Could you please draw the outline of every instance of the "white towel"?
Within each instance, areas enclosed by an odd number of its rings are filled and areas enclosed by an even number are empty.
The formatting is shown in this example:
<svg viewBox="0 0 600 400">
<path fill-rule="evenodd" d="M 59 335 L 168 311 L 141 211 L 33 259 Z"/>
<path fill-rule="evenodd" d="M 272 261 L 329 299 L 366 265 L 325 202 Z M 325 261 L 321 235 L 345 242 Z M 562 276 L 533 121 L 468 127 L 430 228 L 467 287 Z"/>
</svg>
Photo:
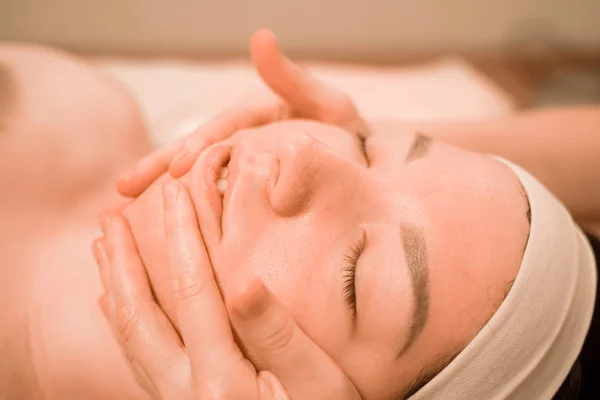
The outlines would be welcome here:
<svg viewBox="0 0 600 400">
<path fill-rule="evenodd" d="M 597 282 L 595 262 L 591 246 L 562 204 L 530 174 L 521 168 L 502 160 L 517 174 L 528 196 L 531 208 L 531 231 L 521 266 L 510 292 L 495 314 L 474 339 L 445 369 L 413 396 L 411 400 L 421 399 L 434 400 L 544 400 L 552 398 L 568 374 L 581 349 L 592 318 Z"/>
</svg>

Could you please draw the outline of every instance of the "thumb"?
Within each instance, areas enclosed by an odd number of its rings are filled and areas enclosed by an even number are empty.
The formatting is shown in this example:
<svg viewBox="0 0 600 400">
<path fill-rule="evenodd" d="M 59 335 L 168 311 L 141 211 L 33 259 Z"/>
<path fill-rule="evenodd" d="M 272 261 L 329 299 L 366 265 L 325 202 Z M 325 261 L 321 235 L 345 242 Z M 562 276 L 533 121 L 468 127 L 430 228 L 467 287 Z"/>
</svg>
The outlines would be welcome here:
<svg viewBox="0 0 600 400">
<path fill-rule="evenodd" d="M 358 114 L 350 98 L 344 93 L 332 87 L 321 82 L 315 78 L 306 70 L 301 68 L 281 53 L 275 36 L 270 30 L 262 29 L 253 34 L 250 43 L 251 57 L 259 74 L 267 86 L 288 104 L 296 116 L 308 118 L 343 126 L 357 119 Z"/>
<path fill-rule="evenodd" d="M 258 370 L 267 370 L 273 373 L 284 386 L 290 399 L 359 399 L 358 394 L 350 381 L 332 359 L 304 333 L 278 300 L 272 294 L 259 279 L 254 278 L 239 294 L 230 296 L 228 304 L 232 324 L 250 359 Z"/>
<path fill-rule="evenodd" d="M 258 375 L 258 382 L 259 386 L 260 400 L 291 400 L 285 389 L 281 383 L 274 374 L 268 371 L 261 371 Z"/>
</svg>

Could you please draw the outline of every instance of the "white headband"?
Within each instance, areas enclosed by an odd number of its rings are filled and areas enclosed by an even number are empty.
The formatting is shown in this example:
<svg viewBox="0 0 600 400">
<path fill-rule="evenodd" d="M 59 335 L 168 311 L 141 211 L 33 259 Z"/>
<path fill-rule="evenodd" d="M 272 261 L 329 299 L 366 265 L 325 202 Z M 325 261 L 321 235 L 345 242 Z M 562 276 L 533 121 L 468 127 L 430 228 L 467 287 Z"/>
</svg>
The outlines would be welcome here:
<svg viewBox="0 0 600 400">
<path fill-rule="evenodd" d="M 594 305 L 597 279 L 594 256 L 588 241 L 560 202 L 530 174 L 514 164 L 501 160 L 511 168 L 519 178 L 529 199 L 531 210 L 531 231 L 521 266 L 510 292 L 495 314 L 466 348 L 438 375 L 409 399 L 446 400 L 542 400 L 551 399 L 567 376 L 581 349 L 591 321 Z"/>
</svg>

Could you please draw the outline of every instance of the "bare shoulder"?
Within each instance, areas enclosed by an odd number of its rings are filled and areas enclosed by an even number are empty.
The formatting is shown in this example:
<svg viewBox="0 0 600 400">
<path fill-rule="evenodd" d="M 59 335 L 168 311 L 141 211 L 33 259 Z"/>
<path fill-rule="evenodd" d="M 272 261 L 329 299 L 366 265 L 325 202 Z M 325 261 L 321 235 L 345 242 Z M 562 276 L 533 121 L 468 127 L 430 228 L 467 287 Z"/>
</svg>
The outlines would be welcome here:
<svg viewBox="0 0 600 400">
<path fill-rule="evenodd" d="M 0 191 L 9 194 L 12 199 L 21 202 L 24 197 L 35 198 L 44 198 L 48 201 L 67 201 L 114 180 L 119 173 L 128 168 L 151 149 L 143 119 L 134 100 L 121 85 L 81 59 L 58 50 L 32 45 L 10 44 L 0 46 Z"/>
</svg>

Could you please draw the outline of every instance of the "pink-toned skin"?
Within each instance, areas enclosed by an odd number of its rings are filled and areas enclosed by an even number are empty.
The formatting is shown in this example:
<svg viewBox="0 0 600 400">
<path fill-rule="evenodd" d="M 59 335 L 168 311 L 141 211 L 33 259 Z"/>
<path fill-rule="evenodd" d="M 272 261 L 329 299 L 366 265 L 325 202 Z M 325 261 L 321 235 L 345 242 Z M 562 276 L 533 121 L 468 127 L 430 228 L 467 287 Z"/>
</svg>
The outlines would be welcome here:
<svg viewBox="0 0 600 400">
<path fill-rule="evenodd" d="M 502 301 L 509 284 L 516 274 L 527 235 L 526 202 L 513 174 L 497 161 L 435 142 L 427 157 L 405 164 L 404 159 L 413 134 L 374 136 L 367 143 L 370 165 L 369 169 L 358 151 L 353 136 L 341 129 L 306 121 L 292 121 L 243 132 L 204 151 L 192 169 L 181 181 L 188 187 L 198 211 L 201 230 L 224 295 L 252 273 L 261 277 L 303 328 L 337 362 L 366 398 L 388 398 L 410 385 L 422 368 L 441 355 L 457 351 L 476 334 Z M 167 261 L 162 223 L 160 185 L 172 177 L 162 177 L 125 212 L 158 297 L 167 314 L 176 322 L 168 272 L 162 267 Z M 420 226 L 427 241 L 431 297 L 429 320 L 418 342 L 400 358 L 395 358 L 408 332 L 413 303 L 409 274 L 402 249 L 400 225 Z M 357 285 L 358 311 L 355 321 L 343 299 L 343 258 L 364 232 L 368 242 L 358 264 Z M 215 156 L 221 166 L 221 151 L 226 155 L 230 144 L 234 148 L 230 165 L 230 186 L 225 194 L 222 221 L 218 217 L 221 211 L 216 188 L 207 183 L 216 179 L 210 166 Z"/>
<path fill-rule="evenodd" d="M 176 180 L 163 186 L 163 210 L 168 263 L 173 291 L 179 335 L 153 297 L 143 265 L 130 230 L 122 215 L 114 212 L 104 213 L 100 219 L 104 237 L 94 242 L 94 251 L 105 291 L 99 303 L 141 384 L 155 400 L 206 399 L 288 400 L 295 399 L 326 400 L 330 399 L 359 400 L 360 396 L 351 382 L 337 364 L 300 329 L 289 313 L 257 277 L 250 276 L 228 299 L 226 307 L 216 282 L 212 266 L 199 230 L 197 214 L 188 190 Z M 207 325 L 197 321 L 211 321 Z"/>
<path fill-rule="evenodd" d="M 464 345 L 477 333 L 503 299 L 505 289 L 516 274 L 527 235 L 526 204 L 516 178 L 502 163 L 436 142 L 426 157 L 407 164 L 403 161 L 413 134 L 373 135 L 367 142 L 369 169 L 350 134 L 338 128 L 308 121 L 290 121 L 242 132 L 200 154 L 191 172 L 181 179 L 191 193 L 217 277 L 225 296 L 236 281 L 251 273 L 262 279 L 318 345 L 328 352 L 366 398 L 384 398 L 406 389 L 424 366 Z M 150 150 L 144 126 L 131 99 L 117 85 L 75 60 L 42 49 L 5 46 L 0 51 L 0 58 L 14 70 L 19 81 L 18 104 L 0 139 L 0 172 L 3 196 L 0 202 L 1 295 L 4 327 L 0 339 L 9 344 L 10 371 L 24 372 L 31 397 L 57 399 L 144 398 L 96 302 L 101 293 L 99 276 L 88 245 L 99 233 L 94 215 L 105 206 L 121 201 L 112 190 L 116 176 Z M 163 176 L 125 211 L 159 300 L 170 317 L 174 319 L 167 274 L 162 224 L 160 183 L 173 178 Z M 420 338 L 400 359 L 395 357 L 397 347 L 406 333 L 413 304 L 407 268 L 401 248 L 399 225 L 409 223 L 420 227 L 428 243 L 430 318 Z M 231 170 L 234 179 L 226 195 L 222 236 L 211 212 L 200 209 L 210 191 L 204 190 L 207 157 L 220 145 L 234 147 Z M 367 235 L 367 246 L 357 269 L 358 311 L 355 322 L 342 297 L 343 257 L 363 232 Z M 2 362 L 0 380 L 8 375 Z"/>
</svg>

